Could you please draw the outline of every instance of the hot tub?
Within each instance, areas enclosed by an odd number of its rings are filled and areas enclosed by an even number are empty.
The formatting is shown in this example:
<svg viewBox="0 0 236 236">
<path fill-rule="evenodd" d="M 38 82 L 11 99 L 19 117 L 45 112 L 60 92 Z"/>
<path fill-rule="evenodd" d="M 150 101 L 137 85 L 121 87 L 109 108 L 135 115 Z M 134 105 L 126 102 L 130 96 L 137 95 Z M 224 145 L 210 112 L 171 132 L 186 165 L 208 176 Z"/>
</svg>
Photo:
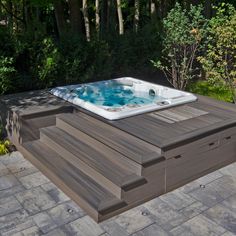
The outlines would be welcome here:
<svg viewBox="0 0 236 236">
<path fill-rule="evenodd" d="M 181 91 L 163 86 L 155 84 L 129 77 L 123 77 L 117 79 L 81 84 L 53 88 L 51 91 L 52 94 L 81 107 L 87 110 L 110 120 L 115 120 L 161 109 L 178 105 L 191 102 L 196 101 L 197 97 L 190 93 Z"/>
</svg>

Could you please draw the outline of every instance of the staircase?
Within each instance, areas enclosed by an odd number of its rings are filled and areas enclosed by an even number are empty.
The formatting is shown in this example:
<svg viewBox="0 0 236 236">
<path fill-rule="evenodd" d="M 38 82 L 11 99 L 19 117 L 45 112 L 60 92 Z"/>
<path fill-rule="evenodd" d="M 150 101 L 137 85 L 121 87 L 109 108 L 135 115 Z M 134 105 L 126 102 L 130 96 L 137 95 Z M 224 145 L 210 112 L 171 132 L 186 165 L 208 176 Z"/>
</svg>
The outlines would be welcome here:
<svg viewBox="0 0 236 236">
<path fill-rule="evenodd" d="M 19 148 L 21 152 L 53 182 L 69 196 L 96 221 L 99 222 L 148 200 L 165 192 L 165 160 L 160 154 L 160 149 L 125 132 L 111 125 L 80 112 L 74 114 L 70 113 L 65 113 L 57 115 L 55 125 L 39 129 L 40 138 L 23 143 Z"/>
</svg>

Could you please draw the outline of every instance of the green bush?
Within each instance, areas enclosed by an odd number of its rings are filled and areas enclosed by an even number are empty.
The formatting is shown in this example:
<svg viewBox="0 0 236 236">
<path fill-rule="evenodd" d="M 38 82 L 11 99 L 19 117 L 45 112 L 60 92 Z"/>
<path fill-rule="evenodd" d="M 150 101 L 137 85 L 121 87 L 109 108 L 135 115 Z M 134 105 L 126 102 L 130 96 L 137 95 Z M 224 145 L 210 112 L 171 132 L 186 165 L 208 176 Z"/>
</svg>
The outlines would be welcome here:
<svg viewBox="0 0 236 236">
<path fill-rule="evenodd" d="M 105 41 L 95 39 L 90 42 L 86 42 L 86 41 L 77 37 L 65 37 L 59 44 L 59 50 L 60 58 L 58 62 L 59 69 L 58 73 L 59 75 L 57 83 L 66 83 L 68 84 L 82 82 L 93 79 L 99 80 L 102 79 L 106 79 L 110 77 L 112 69 L 112 63 L 111 56 L 108 45 Z"/>
<path fill-rule="evenodd" d="M 188 91 L 194 93 L 207 96 L 220 100 L 227 102 L 233 102 L 233 99 L 232 94 L 228 87 L 222 84 L 216 84 L 218 85 L 213 84 L 209 81 L 205 81 L 199 80 L 200 81 L 190 83 L 187 88 Z"/>
<path fill-rule="evenodd" d="M 87 64 L 88 68 L 84 76 L 84 80 L 92 80 L 90 79 L 103 80 L 108 79 L 112 76 L 111 75 L 113 68 L 113 66 L 111 58 L 111 54 L 109 46 L 107 42 L 102 40 L 93 40 L 88 46 L 89 56 L 84 64 Z"/>
<path fill-rule="evenodd" d="M 0 95 L 5 93 L 11 90 L 13 86 L 13 79 L 15 71 L 15 69 L 13 65 L 13 58 L 6 57 L 2 56 L 0 56 Z"/>
<path fill-rule="evenodd" d="M 201 62 L 203 67 L 206 72 L 207 79 L 218 86 L 218 84 L 223 84 L 228 87 L 231 92 L 234 101 L 236 104 L 236 9 L 232 5 L 226 4 L 222 4 L 220 7 L 216 8 L 216 16 L 211 19 L 209 25 L 208 30 L 209 34 L 207 47 L 205 55 L 199 57 L 199 61 Z"/>
<path fill-rule="evenodd" d="M 92 79 L 106 79 L 111 77 L 112 65 L 111 55 L 108 44 L 104 41 L 95 39 L 90 42 L 88 42 L 76 36 L 72 36 L 69 34 L 59 40 L 52 37 L 46 37 L 38 38 L 32 41 L 31 41 L 24 37 L 19 40 L 16 45 L 16 57 L 18 73 L 20 76 L 15 78 L 16 80 L 14 84 L 19 91 L 50 87 L 58 85 L 78 83 Z"/>
<path fill-rule="evenodd" d="M 57 79 L 60 68 L 59 63 L 59 59 L 60 57 L 57 46 L 56 46 L 54 41 L 50 38 L 44 38 L 42 41 L 41 46 L 36 62 L 36 74 L 37 74 L 40 81 L 44 86 L 49 87 L 53 85 Z"/>
<path fill-rule="evenodd" d="M 3 155 L 9 153 L 8 146 L 9 148 L 10 143 L 7 139 L 6 141 L 0 141 L 0 155 Z"/>
<path fill-rule="evenodd" d="M 160 58 L 161 44 L 161 32 L 160 34 L 161 29 L 159 24 L 151 24 L 149 23 L 141 28 L 137 33 L 134 33 L 132 29 L 122 36 L 118 35 L 107 39 L 112 50 L 113 72 L 126 73 L 131 73 L 138 70 L 139 71 L 146 67 L 146 68 L 150 67 L 150 58 Z"/>
<path fill-rule="evenodd" d="M 10 144 L 11 143 L 7 140 L 3 141 L 2 138 L 3 140 L 3 127 L 1 121 L 0 122 L 0 155 L 3 155 L 8 153 L 9 152 L 8 148 Z"/>
<path fill-rule="evenodd" d="M 202 14 L 203 10 L 202 5 L 195 6 L 191 5 L 190 10 L 184 9 L 178 2 L 173 9 L 169 12 L 167 16 L 163 21 L 163 32 L 162 59 L 152 61 L 153 65 L 164 72 L 168 80 L 175 88 L 180 89 L 185 89 L 189 81 L 196 76 L 197 71 L 196 62 L 196 58 L 201 48 L 202 41 L 205 36 L 206 20 Z"/>
<path fill-rule="evenodd" d="M 0 25 L 0 55 L 6 57 L 13 57 L 14 51 L 14 41 L 12 36 L 8 29 L 5 27 Z"/>
</svg>

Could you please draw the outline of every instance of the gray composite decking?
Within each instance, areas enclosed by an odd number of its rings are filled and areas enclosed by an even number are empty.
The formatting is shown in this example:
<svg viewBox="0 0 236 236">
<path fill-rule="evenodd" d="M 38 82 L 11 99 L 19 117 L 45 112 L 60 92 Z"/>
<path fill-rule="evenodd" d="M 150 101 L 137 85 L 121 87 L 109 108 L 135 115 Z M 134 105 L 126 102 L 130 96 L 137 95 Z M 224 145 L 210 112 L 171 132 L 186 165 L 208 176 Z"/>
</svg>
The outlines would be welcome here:
<svg viewBox="0 0 236 236">
<path fill-rule="evenodd" d="M 135 116 L 115 121 L 109 121 L 59 99 L 45 91 L 32 92 L 5 96 L 0 98 L 1 115 L 6 123 L 8 136 L 20 151 L 37 167 L 86 211 L 95 221 L 101 221 L 164 193 L 170 191 L 212 171 L 236 161 L 236 109 L 235 105 L 217 101 L 206 97 L 199 96 L 198 101 L 176 107 Z"/>
</svg>

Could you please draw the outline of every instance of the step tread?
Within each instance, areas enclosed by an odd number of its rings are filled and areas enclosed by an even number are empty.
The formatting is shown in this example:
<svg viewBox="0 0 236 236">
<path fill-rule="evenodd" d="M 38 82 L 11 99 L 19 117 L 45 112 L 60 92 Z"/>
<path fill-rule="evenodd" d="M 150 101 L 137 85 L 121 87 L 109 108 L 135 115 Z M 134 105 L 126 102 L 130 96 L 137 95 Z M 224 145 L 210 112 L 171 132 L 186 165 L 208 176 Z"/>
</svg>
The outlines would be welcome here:
<svg viewBox="0 0 236 236">
<path fill-rule="evenodd" d="M 134 187 L 141 185 L 146 183 L 146 179 L 141 176 L 139 176 L 123 165 L 120 166 L 112 161 L 114 158 L 118 158 L 121 154 L 101 143 L 94 139 L 89 136 L 85 135 L 81 137 L 75 137 L 56 127 L 53 126 L 41 129 L 40 128 L 41 135 L 45 135 L 51 139 L 54 142 L 68 152 L 72 153 L 74 157 L 81 160 L 85 163 L 90 167 L 91 167 L 103 176 L 118 186 L 125 190 Z"/>
<path fill-rule="evenodd" d="M 110 125 L 104 122 L 87 115 L 82 112 L 75 114 L 61 114 L 57 116 L 57 118 L 67 123 L 77 129 L 87 134 L 101 142 L 102 142 L 136 162 L 142 165 L 160 160 L 162 156 L 159 148 L 148 143 L 136 137 Z"/>
<path fill-rule="evenodd" d="M 24 148 L 39 161 L 43 164 L 46 169 L 50 170 L 58 179 L 64 183 L 77 195 L 81 198 L 100 214 L 106 214 L 120 208 L 125 207 L 126 203 L 116 197 L 111 193 L 81 171 L 68 162 L 56 152 L 46 145 L 39 140 L 28 142 L 23 144 Z"/>
</svg>

